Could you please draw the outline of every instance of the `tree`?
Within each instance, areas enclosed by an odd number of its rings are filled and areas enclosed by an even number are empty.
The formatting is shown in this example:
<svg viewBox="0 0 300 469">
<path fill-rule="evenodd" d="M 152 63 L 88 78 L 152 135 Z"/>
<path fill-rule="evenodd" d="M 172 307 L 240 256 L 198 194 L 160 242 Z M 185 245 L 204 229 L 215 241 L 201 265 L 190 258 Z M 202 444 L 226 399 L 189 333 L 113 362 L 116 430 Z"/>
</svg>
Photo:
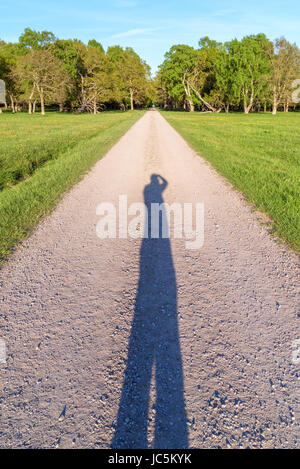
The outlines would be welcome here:
<svg viewBox="0 0 300 469">
<path fill-rule="evenodd" d="M 223 94 L 223 98 L 225 111 L 227 114 L 229 111 L 230 105 L 239 103 L 239 96 L 236 96 L 234 89 L 235 72 L 236 72 L 234 61 L 232 59 L 232 55 L 230 47 L 230 43 L 225 43 L 223 47 L 220 50 L 215 64 L 216 76 L 216 81 L 218 88 L 222 90 Z"/>
<path fill-rule="evenodd" d="M 134 103 L 141 104 L 146 101 L 149 88 L 150 68 L 135 52 L 132 48 L 123 49 L 119 46 L 115 46 L 108 49 L 107 54 L 113 65 L 113 72 L 119 91 L 117 94 L 116 98 L 122 100 L 124 108 L 126 100 L 128 100 L 130 104 L 130 109 L 134 110 Z"/>
<path fill-rule="evenodd" d="M 4 86 L 5 86 L 5 81 L 3 80 L 7 74 L 7 66 L 5 61 L 3 57 L 2 58 L 0 54 L 0 80 L 4 82 Z M 3 88 L 1 88 L 0 99 L 0 104 L 1 106 L 4 102 L 5 101 L 6 103 L 6 98 L 5 87 L 3 92 Z M 0 113 L 2 113 L 2 109 L 0 106 Z M 2 84 L 3 86 L 3 83 L 1 83 Z M 3 98 L 2 96 L 3 93 Z"/>
<path fill-rule="evenodd" d="M 65 90 L 68 83 L 68 77 L 59 60 L 47 49 L 33 49 L 27 54 L 19 59 L 17 67 L 17 73 L 21 79 L 34 89 L 38 94 L 41 107 L 41 114 L 45 116 L 45 99 L 57 101 L 57 96 L 60 95 L 60 100 L 62 90 Z"/>
<path fill-rule="evenodd" d="M 61 61 L 63 69 L 67 72 L 70 81 L 70 85 L 68 88 L 68 96 L 66 97 L 71 107 L 76 107 L 81 104 L 82 105 L 84 100 L 83 91 L 83 80 L 85 73 L 84 57 L 86 52 L 86 47 L 82 42 L 75 39 L 73 40 L 63 40 L 57 39 L 49 48 L 55 57 L 56 57 Z"/>
<path fill-rule="evenodd" d="M 95 47 L 95 42 L 87 46 L 84 58 L 85 75 L 83 79 L 83 84 L 85 104 L 86 108 L 95 114 L 98 112 L 98 103 L 103 106 L 103 103 L 111 98 L 111 83 L 109 73 L 109 62 L 101 45 L 97 43 Z"/>
<path fill-rule="evenodd" d="M 252 108 L 255 99 L 261 92 L 262 87 L 264 87 L 270 73 L 271 67 L 270 61 L 268 55 L 268 46 L 269 42 L 264 34 L 259 34 L 243 38 L 240 42 L 236 39 L 229 43 L 230 65 L 230 71 L 233 78 L 232 86 L 232 90 L 235 96 L 241 98 L 245 114 L 248 114 Z"/>
<path fill-rule="evenodd" d="M 272 113 L 275 115 L 280 104 L 284 105 L 286 111 L 288 110 L 290 97 L 292 92 L 292 81 L 297 78 L 297 72 L 300 54 L 298 47 L 294 44 L 290 44 L 286 39 L 282 38 L 276 40 L 273 47 L 273 43 L 269 48 L 269 54 L 272 65 L 272 71 L 270 79 L 270 85 L 273 97 L 273 106 Z"/>
<path fill-rule="evenodd" d="M 166 89 L 170 97 L 174 99 L 176 102 L 185 101 L 190 112 L 194 112 L 194 98 L 191 89 L 191 78 L 197 61 L 198 53 L 193 47 L 186 45 L 173 45 L 165 55 L 165 59 L 163 63 L 160 67 L 160 74 L 161 82 Z"/>
<path fill-rule="evenodd" d="M 220 112 L 224 103 L 224 98 L 222 89 L 218 85 L 216 74 L 216 64 L 223 44 L 210 39 L 207 36 L 199 40 L 199 49 L 194 69 L 189 79 L 189 84 L 201 104 L 211 112 Z"/>
<path fill-rule="evenodd" d="M 146 65 L 134 51 L 132 48 L 126 48 L 124 52 L 124 60 L 120 63 L 121 67 L 119 70 L 119 73 L 125 89 L 130 100 L 130 109 L 133 110 L 134 108 L 134 102 L 140 103 L 142 101 L 142 97 L 146 94 L 147 83 L 146 74 L 147 70 Z"/>
<path fill-rule="evenodd" d="M 2 77 L 6 84 L 6 91 L 8 98 L 9 96 L 10 104 L 13 114 L 17 111 L 18 106 L 17 105 L 18 100 L 22 93 L 21 84 L 19 78 L 16 73 L 16 65 L 18 58 L 22 55 L 23 51 L 19 44 L 11 43 L 6 44 L 2 42 L 0 46 L 0 55 L 2 59 Z"/>
<path fill-rule="evenodd" d="M 95 48 L 97 48 L 104 54 L 105 52 L 103 46 L 99 42 L 94 39 L 88 41 L 88 46 Z"/>
<path fill-rule="evenodd" d="M 0 50 L 0 79 L 5 80 L 5 79 L 9 72 L 9 67 L 5 59 L 1 54 L 1 47 Z"/>
<path fill-rule="evenodd" d="M 44 48 L 55 42 L 56 39 L 53 33 L 48 31 L 40 31 L 42 32 L 32 30 L 29 28 L 25 28 L 24 32 L 19 38 L 19 43 L 23 48 L 28 49 L 32 49 L 39 50 Z"/>
</svg>

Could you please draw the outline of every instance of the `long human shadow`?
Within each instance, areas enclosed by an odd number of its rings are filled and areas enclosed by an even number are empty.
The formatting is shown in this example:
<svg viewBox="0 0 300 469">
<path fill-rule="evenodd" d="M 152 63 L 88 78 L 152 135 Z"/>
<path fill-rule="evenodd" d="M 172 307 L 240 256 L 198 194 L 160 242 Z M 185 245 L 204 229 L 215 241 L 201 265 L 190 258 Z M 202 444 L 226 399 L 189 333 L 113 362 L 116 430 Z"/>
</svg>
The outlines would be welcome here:
<svg viewBox="0 0 300 469">
<path fill-rule="evenodd" d="M 152 174 L 150 183 L 144 188 L 144 199 L 148 212 L 148 238 L 143 238 L 140 254 L 140 270 L 138 288 L 135 304 L 135 309 L 129 344 L 127 367 L 125 373 L 115 432 L 111 448 L 146 448 L 152 446 L 161 449 L 188 448 L 188 436 L 184 394 L 182 362 L 178 332 L 177 313 L 177 292 L 176 279 L 171 250 L 170 239 L 162 237 L 162 213 L 160 219 L 160 233 L 157 239 L 151 238 L 151 203 L 163 203 L 162 194 L 167 185 L 167 181 L 159 175 Z M 155 373 L 155 419 L 154 442 L 150 445 L 147 439 L 148 415 L 150 406 L 152 411 L 152 405 L 149 401 L 150 384 L 152 373 Z"/>
</svg>

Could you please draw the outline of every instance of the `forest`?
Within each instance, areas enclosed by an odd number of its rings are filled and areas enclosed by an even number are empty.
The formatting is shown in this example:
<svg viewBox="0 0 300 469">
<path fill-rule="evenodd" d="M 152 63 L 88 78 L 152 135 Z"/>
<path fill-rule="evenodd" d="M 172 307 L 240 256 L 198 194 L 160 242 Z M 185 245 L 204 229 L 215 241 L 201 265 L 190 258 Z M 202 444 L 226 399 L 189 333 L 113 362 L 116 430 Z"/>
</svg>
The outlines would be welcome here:
<svg viewBox="0 0 300 469">
<path fill-rule="evenodd" d="M 207 112 L 236 111 L 250 112 L 269 111 L 275 114 L 279 111 L 299 110 L 299 100 L 300 52 L 298 46 L 289 42 L 283 37 L 271 42 L 264 34 L 253 35 L 223 43 L 204 37 L 199 40 L 198 48 L 182 44 L 172 46 L 165 55 L 164 60 L 155 76 L 151 75 L 150 66 L 130 47 L 123 48 L 117 45 L 110 47 L 105 51 L 101 44 L 94 39 L 85 44 L 77 39 L 59 39 L 50 31 L 34 31 L 27 27 L 17 43 L 6 43 L 0 40 L 0 78 L 6 82 L 6 103 L 3 105 L 14 113 L 25 109 L 30 115 L 38 110 L 44 115 L 46 108 L 54 110 L 97 113 L 103 110 L 114 109 L 122 110 L 149 107 L 154 104 L 164 109 Z"/>
<path fill-rule="evenodd" d="M 191 112 L 196 109 L 208 112 L 233 111 L 244 111 L 247 115 L 250 111 L 271 110 L 274 115 L 278 109 L 287 111 L 291 108 L 295 109 L 300 100 L 298 96 L 299 92 L 300 58 L 300 51 L 296 44 L 292 44 L 282 37 L 272 42 L 263 34 L 246 36 L 240 41 L 236 39 L 223 44 L 205 37 L 200 39 L 198 49 L 185 45 L 174 45 L 165 55 L 165 59 L 159 70 L 157 78 L 157 90 L 159 103 L 166 109 L 183 109 Z"/>
<path fill-rule="evenodd" d="M 52 32 L 45 31 L 39 32 L 26 28 L 17 43 L 6 43 L 0 40 L 0 78 L 4 80 L 6 84 L 7 105 L 13 113 L 27 108 L 29 114 L 35 113 L 37 106 L 43 115 L 47 107 L 62 111 L 90 112 L 95 114 L 103 109 L 123 109 L 138 107 L 148 107 L 151 101 L 151 86 L 150 67 L 136 53 L 132 48 L 110 47 L 105 51 L 100 43 L 95 40 L 90 40 L 87 45 L 77 39 L 63 40 L 56 38 Z"/>
</svg>

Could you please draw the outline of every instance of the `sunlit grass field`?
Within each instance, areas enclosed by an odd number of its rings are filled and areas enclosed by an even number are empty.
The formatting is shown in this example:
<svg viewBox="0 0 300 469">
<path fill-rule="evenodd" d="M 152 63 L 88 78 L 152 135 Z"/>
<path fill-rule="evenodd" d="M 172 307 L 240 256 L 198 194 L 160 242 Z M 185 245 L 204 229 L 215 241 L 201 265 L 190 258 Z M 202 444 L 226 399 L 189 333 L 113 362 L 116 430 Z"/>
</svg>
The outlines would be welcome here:
<svg viewBox="0 0 300 469">
<path fill-rule="evenodd" d="M 87 172 L 131 126 L 136 120 L 142 116 L 143 111 L 116 112 L 109 111 L 95 116 L 87 114 L 75 115 L 68 114 L 50 113 L 43 117 L 39 115 L 15 114 L 4 113 L 0 114 L 0 264 L 5 259 L 15 244 L 26 237 L 41 218 L 52 210 L 63 194 Z"/>
<path fill-rule="evenodd" d="M 247 200 L 269 216 L 273 221 L 274 231 L 298 251 L 300 250 L 300 113 L 280 113 L 274 116 L 269 113 L 254 114 L 206 114 L 163 111 L 163 115 L 168 121 L 186 140 L 195 150 L 212 163 L 215 168 L 243 193 Z"/>
<path fill-rule="evenodd" d="M 72 114 L 50 113 L 43 117 L 36 115 L 29 116 L 24 113 L 13 114 L 9 113 L 2 114 L 0 120 L 0 134 L 1 138 L 0 153 L 0 190 L 10 187 L 32 175 L 34 171 L 50 160 L 56 159 L 67 150 L 72 148 L 80 141 L 87 140 L 108 128 L 112 127 L 121 121 L 128 118 L 130 114 L 123 115 L 119 112 L 108 112 L 95 116 L 88 114 L 76 115 Z"/>
</svg>

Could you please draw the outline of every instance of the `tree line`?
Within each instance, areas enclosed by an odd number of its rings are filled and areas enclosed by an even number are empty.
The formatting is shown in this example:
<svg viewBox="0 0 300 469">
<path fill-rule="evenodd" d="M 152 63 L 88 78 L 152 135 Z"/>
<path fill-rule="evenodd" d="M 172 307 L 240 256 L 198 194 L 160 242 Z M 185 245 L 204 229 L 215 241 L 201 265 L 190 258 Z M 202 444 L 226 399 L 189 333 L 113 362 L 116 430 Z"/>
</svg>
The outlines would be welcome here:
<svg viewBox="0 0 300 469">
<path fill-rule="evenodd" d="M 288 110 L 297 108 L 297 103 L 292 101 L 294 81 L 300 78 L 300 51 L 296 44 L 291 44 L 284 37 L 271 42 L 264 34 L 251 35 L 239 40 L 235 39 L 229 42 L 221 43 L 206 37 L 200 39 L 198 48 L 182 44 L 172 46 L 166 54 L 155 78 L 151 77 L 150 67 L 131 47 L 123 48 L 117 45 L 110 47 L 105 51 L 101 44 L 94 39 L 89 41 L 87 45 L 77 39 L 63 40 L 48 31 L 34 31 L 27 27 L 16 43 L 6 43 L 0 40 L 0 78 L 6 82 L 7 106 L 14 112 L 26 108 L 30 114 L 35 112 L 38 105 L 44 115 L 46 106 L 71 111 L 96 113 L 104 109 L 133 109 L 137 107 L 148 107 L 154 103 L 166 109 L 182 109 L 190 112 L 197 110 L 212 112 L 243 110 L 247 115 L 250 111 L 271 110 L 275 115 L 278 109 Z"/>
<path fill-rule="evenodd" d="M 103 109 L 124 109 L 144 106 L 149 106 L 152 101 L 153 87 L 149 66 L 138 55 L 132 48 L 123 48 L 119 46 L 112 46 L 105 51 L 101 44 L 95 40 L 90 40 L 87 45 L 77 39 L 67 40 L 58 39 L 51 31 L 34 31 L 27 27 L 17 43 L 6 43 L 0 40 L 0 78 L 6 82 L 6 107 L 10 106 L 13 113 L 26 108 L 30 114 L 34 113 L 38 105 L 43 115 L 47 106 L 54 106 L 60 110 L 75 110 L 79 112 L 91 112 L 95 114 Z"/>
<path fill-rule="evenodd" d="M 280 107 L 286 112 L 291 107 L 296 108 L 296 104 L 292 100 L 294 81 L 300 77 L 300 51 L 296 44 L 292 44 L 282 37 L 272 42 L 263 34 L 246 36 L 241 41 L 235 39 L 229 42 L 221 43 L 207 37 L 201 38 L 197 49 L 187 45 L 173 45 L 165 55 L 165 59 L 160 67 L 156 79 L 158 101 L 160 105 L 166 109 L 183 109 L 191 112 L 196 109 L 209 112 L 216 112 L 234 110 L 243 110 L 247 115 L 250 111 L 271 110 L 274 115 Z"/>
</svg>

